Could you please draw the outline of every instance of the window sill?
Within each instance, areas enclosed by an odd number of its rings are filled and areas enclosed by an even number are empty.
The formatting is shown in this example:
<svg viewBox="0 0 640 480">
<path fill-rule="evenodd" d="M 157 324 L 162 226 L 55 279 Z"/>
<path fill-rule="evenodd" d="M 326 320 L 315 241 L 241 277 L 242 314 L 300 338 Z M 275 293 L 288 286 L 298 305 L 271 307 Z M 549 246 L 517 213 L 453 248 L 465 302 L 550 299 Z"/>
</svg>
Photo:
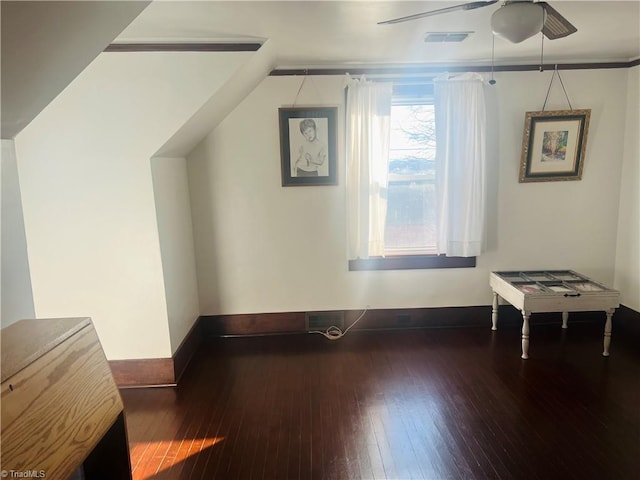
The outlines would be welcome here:
<svg viewBox="0 0 640 480">
<path fill-rule="evenodd" d="M 405 256 L 379 257 L 361 259 L 349 260 L 349 271 L 386 270 L 427 269 L 454 268 L 472 268 L 476 266 L 476 257 L 448 257 L 444 255 L 409 255 Z"/>
</svg>

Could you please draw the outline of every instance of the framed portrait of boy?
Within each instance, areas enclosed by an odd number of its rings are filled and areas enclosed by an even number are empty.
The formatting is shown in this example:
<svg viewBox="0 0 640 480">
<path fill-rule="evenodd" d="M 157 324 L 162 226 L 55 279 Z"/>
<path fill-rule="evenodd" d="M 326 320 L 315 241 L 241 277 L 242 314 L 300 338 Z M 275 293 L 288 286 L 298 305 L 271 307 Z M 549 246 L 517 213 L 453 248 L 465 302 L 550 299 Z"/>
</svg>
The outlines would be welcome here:
<svg viewBox="0 0 640 480">
<path fill-rule="evenodd" d="M 337 107 L 280 107 L 279 112 L 280 144 L 281 154 L 282 186 L 337 185 L 336 131 Z"/>
</svg>

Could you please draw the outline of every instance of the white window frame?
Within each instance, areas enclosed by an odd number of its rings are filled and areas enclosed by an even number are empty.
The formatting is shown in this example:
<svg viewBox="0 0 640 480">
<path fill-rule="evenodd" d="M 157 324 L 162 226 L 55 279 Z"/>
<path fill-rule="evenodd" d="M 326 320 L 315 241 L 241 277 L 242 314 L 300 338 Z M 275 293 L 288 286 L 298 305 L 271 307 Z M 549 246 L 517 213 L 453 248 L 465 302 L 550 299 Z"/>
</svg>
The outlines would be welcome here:
<svg viewBox="0 0 640 480">
<path fill-rule="evenodd" d="M 434 105 L 433 86 L 428 83 L 422 83 L 418 84 L 402 84 L 394 85 L 392 99 L 392 107 L 397 106 L 428 105 Z M 403 256 L 424 256 L 437 255 L 437 249 L 435 244 L 430 248 L 390 247 L 385 246 L 384 250 L 386 256 L 394 257 Z M 413 181 L 422 182 L 426 182 L 430 181 L 418 175 L 414 176 L 400 175 L 389 173 L 388 180 L 388 186 L 393 182 L 409 182 Z M 435 184 L 435 179 L 432 180 Z"/>
</svg>

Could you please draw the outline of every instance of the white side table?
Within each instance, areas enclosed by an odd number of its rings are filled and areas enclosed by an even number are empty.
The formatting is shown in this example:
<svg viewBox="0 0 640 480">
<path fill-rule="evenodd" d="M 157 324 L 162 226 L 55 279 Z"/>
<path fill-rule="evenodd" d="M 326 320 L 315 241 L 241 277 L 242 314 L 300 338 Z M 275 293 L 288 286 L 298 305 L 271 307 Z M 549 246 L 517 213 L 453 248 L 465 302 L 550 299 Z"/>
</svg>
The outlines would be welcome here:
<svg viewBox="0 0 640 480">
<path fill-rule="evenodd" d="M 492 316 L 492 330 L 497 330 L 499 296 L 522 312 L 523 319 L 522 332 L 522 358 L 527 360 L 529 345 L 529 318 L 532 313 L 545 312 L 562 312 L 563 328 L 567 328 L 569 312 L 602 310 L 606 312 L 606 319 L 604 331 L 604 356 L 609 356 L 613 313 L 619 305 L 619 292 L 608 288 L 572 270 L 552 270 L 548 271 L 502 271 L 490 273 L 490 285 L 493 291 Z"/>
</svg>

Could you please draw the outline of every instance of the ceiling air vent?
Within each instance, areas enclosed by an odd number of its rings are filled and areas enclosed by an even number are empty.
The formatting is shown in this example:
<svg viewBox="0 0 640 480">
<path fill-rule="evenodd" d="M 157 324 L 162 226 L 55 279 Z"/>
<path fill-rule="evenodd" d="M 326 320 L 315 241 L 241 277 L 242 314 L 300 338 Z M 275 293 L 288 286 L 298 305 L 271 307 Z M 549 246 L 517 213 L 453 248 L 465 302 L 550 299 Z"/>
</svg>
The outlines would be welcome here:
<svg viewBox="0 0 640 480">
<path fill-rule="evenodd" d="M 427 43 L 456 43 L 461 42 L 467 38 L 472 32 L 427 32 L 424 41 Z"/>
</svg>

